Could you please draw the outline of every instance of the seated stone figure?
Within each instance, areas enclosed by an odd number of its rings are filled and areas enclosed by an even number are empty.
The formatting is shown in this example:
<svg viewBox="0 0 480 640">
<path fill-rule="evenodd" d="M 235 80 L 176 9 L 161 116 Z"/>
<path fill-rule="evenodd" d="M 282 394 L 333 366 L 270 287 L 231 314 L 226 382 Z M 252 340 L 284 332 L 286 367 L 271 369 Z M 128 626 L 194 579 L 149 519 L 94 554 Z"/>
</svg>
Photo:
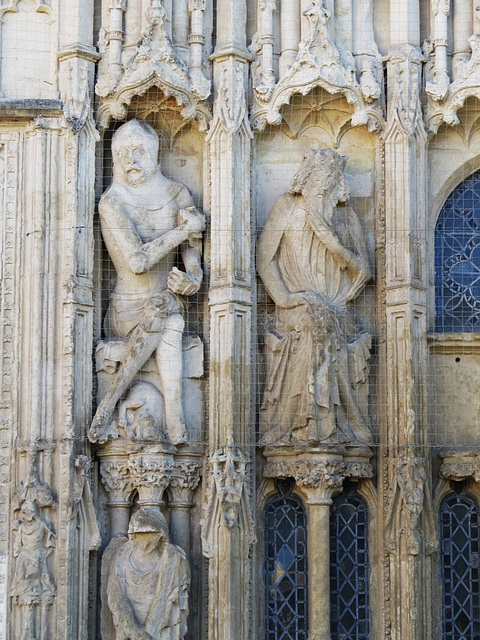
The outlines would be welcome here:
<svg viewBox="0 0 480 640">
<path fill-rule="evenodd" d="M 115 550 L 110 560 L 110 570 L 106 592 L 109 612 L 112 616 L 115 640 L 182 640 L 187 633 L 188 595 L 190 584 L 190 570 L 187 558 L 183 550 L 169 542 L 167 522 L 159 510 L 152 507 L 143 507 L 133 515 L 129 527 L 129 537 L 115 540 Z"/>
<path fill-rule="evenodd" d="M 102 233 L 108 252 L 116 270 L 117 278 L 105 320 L 105 328 L 108 338 L 129 340 L 119 369 L 99 405 L 89 433 L 91 441 L 105 442 L 110 435 L 114 435 L 113 415 L 119 401 L 132 385 L 135 377 L 151 356 L 155 357 L 164 404 L 167 435 L 172 445 L 186 442 L 186 431 L 182 400 L 182 342 L 184 326 L 184 297 L 198 292 L 203 275 L 201 264 L 201 236 L 205 226 L 205 218 L 193 205 L 192 197 L 185 186 L 164 176 L 157 163 L 158 147 L 158 136 L 148 124 L 133 119 L 119 128 L 112 138 L 113 168 L 113 182 L 101 198 L 99 208 Z M 185 271 L 176 267 L 177 255 L 181 256 Z"/>
<path fill-rule="evenodd" d="M 260 417 L 263 445 L 282 443 L 370 443 L 371 435 L 368 427 L 367 390 L 368 361 L 370 357 L 371 337 L 367 332 L 358 330 L 348 305 L 363 289 L 370 276 L 365 239 L 358 217 L 348 203 L 349 195 L 344 176 L 346 159 L 329 149 L 308 152 L 293 179 L 290 190 L 276 201 L 259 240 L 257 255 L 258 273 L 276 306 L 275 326 L 266 335 L 266 355 L 268 375 Z"/>
</svg>

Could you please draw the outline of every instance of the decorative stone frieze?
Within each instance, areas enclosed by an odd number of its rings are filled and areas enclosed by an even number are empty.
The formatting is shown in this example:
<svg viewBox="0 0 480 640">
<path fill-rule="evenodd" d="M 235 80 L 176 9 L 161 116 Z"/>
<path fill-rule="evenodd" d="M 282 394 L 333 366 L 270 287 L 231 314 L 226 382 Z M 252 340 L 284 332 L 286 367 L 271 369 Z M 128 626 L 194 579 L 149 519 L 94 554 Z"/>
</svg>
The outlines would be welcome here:
<svg viewBox="0 0 480 640">
<path fill-rule="evenodd" d="M 442 461 L 439 472 L 443 478 L 458 481 L 464 480 L 469 478 L 473 478 L 475 482 L 480 482 L 480 454 L 472 452 L 458 453 L 451 453 L 447 452 L 439 455 Z"/>
</svg>

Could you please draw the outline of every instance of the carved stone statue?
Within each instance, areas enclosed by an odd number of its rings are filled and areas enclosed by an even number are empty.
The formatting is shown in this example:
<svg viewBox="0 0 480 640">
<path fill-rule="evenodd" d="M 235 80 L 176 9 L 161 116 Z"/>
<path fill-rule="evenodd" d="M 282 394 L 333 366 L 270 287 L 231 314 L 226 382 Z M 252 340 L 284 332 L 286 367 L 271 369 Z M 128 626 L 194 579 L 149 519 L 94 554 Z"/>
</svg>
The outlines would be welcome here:
<svg viewBox="0 0 480 640">
<path fill-rule="evenodd" d="M 22 636 L 18 640 L 48 640 L 47 626 L 48 621 L 47 608 L 53 603 L 55 592 L 55 587 L 47 565 L 47 559 L 55 545 L 55 534 L 52 528 L 40 515 L 35 501 L 27 499 L 22 502 L 14 539 L 13 555 L 17 558 L 12 584 L 11 594 L 15 603 L 25 609 L 23 620 Z M 39 616 L 35 614 L 39 608 Z"/>
<path fill-rule="evenodd" d="M 190 571 L 187 559 L 183 550 L 169 542 L 167 522 L 159 510 L 152 507 L 142 507 L 132 517 L 129 528 L 129 538 L 122 541 L 116 541 L 116 552 L 111 564 L 111 570 L 107 586 L 108 607 L 112 616 L 115 630 L 115 640 L 182 640 L 187 633 L 188 596 L 190 581 Z"/>
<path fill-rule="evenodd" d="M 118 403 L 127 391 L 142 366 L 154 355 L 156 361 L 164 403 L 167 436 L 174 445 L 186 441 L 186 432 L 182 401 L 182 336 L 184 328 L 184 297 L 198 292 L 203 275 L 201 264 L 201 239 L 206 219 L 193 205 L 193 199 L 185 186 L 164 176 L 157 163 L 158 136 L 147 123 L 132 120 L 119 128 L 112 139 L 113 167 L 113 182 L 101 198 L 99 208 L 103 238 L 117 273 L 116 287 L 111 295 L 104 328 L 110 339 L 128 338 L 128 345 L 119 370 L 110 388 L 100 403 L 90 430 L 90 440 L 103 442 L 111 435 L 116 435 L 112 417 Z M 176 267 L 177 253 L 181 256 L 185 271 Z M 151 398 L 151 405 L 155 405 L 156 398 Z"/>
<path fill-rule="evenodd" d="M 344 175 L 346 159 L 329 149 L 308 152 L 293 179 L 289 191 L 277 200 L 269 216 L 258 245 L 258 272 L 269 294 L 277 305 L 275 327 L 268 331 L 266 338 L 266 351 L 268 375 L 260 417 L 263 436 L 260 444 L 288 443 L 296 441 L 314 443 L 370 443 L 371 436 L 367 423 L 367 379 L 372 336 L 358 330 L 348 305 L 360 292 L 371 277 L 364 234 L 357 216 L 348 202 L 349 194 Z"/>
</svg>

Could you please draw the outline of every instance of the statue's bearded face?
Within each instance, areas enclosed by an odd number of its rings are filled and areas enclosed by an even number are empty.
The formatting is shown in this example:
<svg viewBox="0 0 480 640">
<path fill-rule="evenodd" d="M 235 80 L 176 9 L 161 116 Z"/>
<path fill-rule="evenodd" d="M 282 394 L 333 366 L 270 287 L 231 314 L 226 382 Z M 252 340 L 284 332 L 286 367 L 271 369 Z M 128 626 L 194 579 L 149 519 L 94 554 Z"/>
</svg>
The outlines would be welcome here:
<svg viewBox="0 0 480 640">
<path fill-rule="evenodd" d="M 134 187 L 142 184 L 148 181 L 156 172 L 156 159 L 153 155 L 147 141 L 129 136 L 123 139 L 116 144 L 113 151 L 114 161 L 114 173 L 128 185 Z"/>
<path fill-rule="evenodd" d="M 303 195 L 312 198 L 319 198 L 330 197 L 335 203 L 339 202 L 344 203 L 348 201 L 350 194 L 343 172 L 337 165 L 337 163 L 333 162 L 329 166 L 324 166 L 314 167 L 306 180 L 302 191 Z"/>
</svg>

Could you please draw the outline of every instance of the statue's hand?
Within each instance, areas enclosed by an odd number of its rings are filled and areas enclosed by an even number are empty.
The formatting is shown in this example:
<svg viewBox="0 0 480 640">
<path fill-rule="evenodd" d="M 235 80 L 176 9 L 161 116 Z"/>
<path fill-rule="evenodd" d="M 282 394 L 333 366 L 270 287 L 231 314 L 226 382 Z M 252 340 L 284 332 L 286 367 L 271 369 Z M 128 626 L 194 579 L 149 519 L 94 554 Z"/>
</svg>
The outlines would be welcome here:
<svg viewBox="0 0 480 640">
<path fill-rule="evenodd" d="M 128 261 L 128 265 L 130 269 L 133 273 L 138 274 L 144 273 L 147 269 L 148 265 L 148 259 L 146 255 L 140 251 L 134 253 L 129 257 Z"/>
<path fill-rule="evenodd" d="M 189 207 L 184 209 L 180 209 L 178 216 L 179 224 L 183 224 L 188 231 L 193 234 L 198 236 L 200 234 L 205 230 L 206 224 L 205 216 L 201 213 L 194 207 Z"/>
<path fill-rule="evenodd" d="M 180 271 L 177 267 L 173 267 L 168 277 L 168 288 L 176 294 L 188 296 L 195 294 L 199 290 L 200 284 L 200 280 L 196 278 L 191 274 Z"/>
</svg>

